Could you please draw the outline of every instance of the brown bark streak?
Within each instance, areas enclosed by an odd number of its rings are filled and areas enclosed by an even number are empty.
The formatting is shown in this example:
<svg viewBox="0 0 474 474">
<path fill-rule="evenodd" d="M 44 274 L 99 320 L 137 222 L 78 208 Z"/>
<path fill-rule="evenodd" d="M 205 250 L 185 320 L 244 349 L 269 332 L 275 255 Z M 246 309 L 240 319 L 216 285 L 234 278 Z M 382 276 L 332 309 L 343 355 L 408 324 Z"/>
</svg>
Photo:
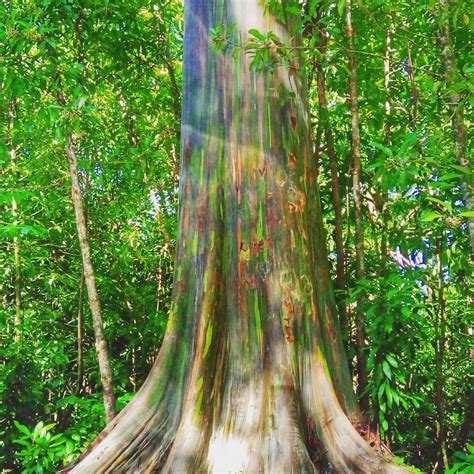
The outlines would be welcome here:
<svg viewBox="0 0 474 474">
<path fill-rule="evenodd" d="M 173 301 L 168 327 L 158 358 L 146 382 L 129 405 L 110 424 L 71 470 L 75 473 L 162 472 L 183 474 L 198 472 L 299 472 L 317 473 L 318 455 L 337 472 L 406 472 L 382 459 L 362 440 L 345 414 L 357 412 L 342 346 L 330 288 L 320 205 L 316 190 L 314 160 L 312 156 L 308 106 L 303 79 L 281 67 L 258 74 L 250 69 L 251 58 L 241 49 L 236 60 L 230 53 L 216 52 L 210 40 L 210 29 L 235 23 L 235 40 L 244 43 L 251 28 L 274 32 L 285 41 L 290 39 L 289 26 L 278 23 L 257 0 L 190 0 L 185 3 L 186 26 L 179 226 Z M 275 91 L 293 92 L 294 100 L 287 94 L 275 95 Z"/>
</svg>

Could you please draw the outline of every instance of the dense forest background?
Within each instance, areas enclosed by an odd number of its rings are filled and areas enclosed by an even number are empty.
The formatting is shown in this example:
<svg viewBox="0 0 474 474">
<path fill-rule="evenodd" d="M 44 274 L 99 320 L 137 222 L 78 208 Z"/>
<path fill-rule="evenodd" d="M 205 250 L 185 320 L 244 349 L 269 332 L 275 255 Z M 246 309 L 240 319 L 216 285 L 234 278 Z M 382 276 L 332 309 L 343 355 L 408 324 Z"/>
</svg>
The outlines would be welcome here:
<svg viewBox="0 0 474 474">
<path fill-rule="evenodd" d="M 89 0 L 4 1 L 0 5 L 0 343 L 0 465 L 7 472 L 50 472 L 76 458 L 105 425 L 100 378 L 71 192 L 70 165 L 66 151 L 70 137 L 74 138 L 81 192 L 119 409 L 132 397 L 149 372 L 166 327 L 171 293 L 177 221 L 183 30 L 181 2 L 174 0 Z M 311 104 L 314 148 L 330 258 L 349 364 L 370 424 L 360 428 L 367 439 L 423 471 L 474 472 L 474 447 L 468 444 L 473 405 L 470 337 L 473 328 L 470 222 L 474 217 L 467 134 L 473 71 L 469 32 L 469 1 L 427 0 L 417 1 L 353 0 L 348 23 L 348 1 L 287 2 L 300 15 Z M 290 68 L 292 51 L 271 35 L 250 31 L 247 48 L 256 70 L 275 68 L 275 57 Z M 218 50 L 234 47 L 218 28 L 211 39 Z M 361 380 L 360 360 L 366 364 L 367 381 Z M 358 116 L 361 137 L 355 136 L 354 119 Z"/>
</svg>

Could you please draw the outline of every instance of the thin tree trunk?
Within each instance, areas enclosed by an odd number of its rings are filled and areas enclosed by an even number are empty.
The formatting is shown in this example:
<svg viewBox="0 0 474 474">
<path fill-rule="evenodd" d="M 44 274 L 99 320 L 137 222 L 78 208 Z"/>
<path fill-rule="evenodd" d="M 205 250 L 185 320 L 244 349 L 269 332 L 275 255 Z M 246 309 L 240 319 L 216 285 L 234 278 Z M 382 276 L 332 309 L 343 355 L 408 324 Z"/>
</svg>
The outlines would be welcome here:
<svg viewBox="0 0 474 474">
<path fill-rule="evenodd" d="M 450 23 L 449 0 L 439 0 L 439 13 L 441 16 L 440 26 L 438 29 L 438 38 L 440 49 L 441 61 L 445 71 L 445 78 L 449 93 L 449 109 L 452 119 L 452 125 L 455 136 L 455 154 L 458 164 L 466 170 L 463 184 L 466 206 L 468 211 L 474 211 L 474 175 L 470 166 L 470 159 L 467 152 L 467 129 L 464 117 L 464 107 L 459 94 L 456 90 L 456 85 L 461 78 L 457 67 L 455 54 L 451 36 Z M 474 216 L 467 219 L 472 252 L 474 253 Z"/>
<path fill-rule="evenodd" d="M 444 247 L 441 238 L 438 244 L 438 254 L 437 258 L 438 262 L 438 302 L 435 341 L 435 366 L 436 370 L 435 379 L 435 395 L 434 399 L 437 411 L 436 433 L 437 437 L 438 472 L 445 472 L 448 468 L 448 462 L 446 446 L 446 439 L 444 399 L 444 362 L 446 346 L 446 302 L 444 294 L 444 287 L 443 264 L 442 266 Z"/>
<path fill-rule="evenodd" d="M 180 125 L 179 127 L 181 116 L 181 96 L 175 72 L 175 68 L 169 56 L 169 48 L 168 46 L 165 55 L 163 56 L 166 66 L 171 85 L 171 89 L 173 93 L 173 97 L 175 118 L 177 122 L 177 127 L 176 125 L 178 141 L 180 136 Z"/>
<path fill-rule="evenodd" d="M 387 233 L 388 235 L 387 222 L 388 218 L 387 214 L 386 203 L 388 198 L 387 193 L 383 192 L 379 194 L 375 188 L 374 195 L 374 205 L 378 215 L 374 216 L 374 220 L 380 222 L 382 229 L 381 233 L 379 254 L 380 264 L 379 277 L 382 282 L 387 277 Z M 391 39 L 393 32 L 392 26 L 387 29 L 386 44 L 386 48 L 384 60 L 384 86 L 386 95 L 384 124 L 385 140 L 388 147 L 392 144 L 391 138 L 392 134 L 391 119 L 391 99 L 390 90 L 391 68 Z M 375 402 L 373 407 L 374 415 L 374 421 L 377 426 L 376 432 L 379 433 L 380 418 L 379 403 Z M 384 348 L 380 347 L 375 356 L 375 365 L 380 364 L 384 356 Z M 380 308 L 381 314 L 384 314 L 386 307 L 385 301 L 382 296 Z"/>
<path fill-rule="evenodd" d="M 175 68 L 171 57 L 169 37 L 170 33 L 165 30 L 164 26 L 166 23 L 163 19 L 164 14 L 166 14 L 165 9 L 166 7 L 156 10 L 158 23 L 160 25 L 160 29 L 159 33 L 161 42 L 161 47 L 163 52 L 160 53 L 160 58 L 165 65 L 167 70 L 171 88 L 173 101 L 173 111 L 175 116 L 176 124 L 177 136 L 179 140 L 180 134 L 181 108 L 181 92 L 176 75 Z"/>
<path fill-rule="evenodd" d="M 410 114 L 410 129 L 413 133 L 416 129 L 418 108 L 418 92 L 414 72 L 414 67 L 412 55 L 412 47 L 411 42 L 408 46 L 407 54 L 408 74 L 411 86 L 411 95 L 413 107 L 412 111 Z"/>
<path fill-rule="evenodd" d="M 391 147 L 392 143 L 392 119 L 391 115 L 392 111 L 390 86 L 391 78 L 391 57 L 392 49 L 391 44 L 393 32 L 393 27 L 392 25 L 387 29 L 386 42 L 386 48 L 384 60 L 384 86 L 386 95 L 385 108 L 385 119 L 384 123 L 385 141 L 388 147 Z M 388 233 L 387 225 L 388 215 L 387 203 L 388 199 L 388 193 L 383 190 L 378 197 L 378 209 L 382 223 L 382 227 L 380 247 L 380 271 L 379 273 L 382 278 L 386 276 L 387 257 L 388 253 L 387 251 Z M 390 21 L 393 14 L 389 14 Z"/>
<path fill-rule="evenodd" d="M 83 387 L 84 371 L 84 353 L 83 349 L 84 339 L 84 326 L 83 297 L 85 281 L 84 272 L 82 269 L 80 278 L 79 289 L 78 303 L 77 326 L 77 391 L 76 389 L 77 395 L 81 393 Z"/>
<path fill-rule="evenodd" d="M 314 139 L 314 149 L 315 167 L 315 171 L 316 177 L 319 177 L 320 173 L 321 162 L 322 146 L 322 135 L 323 131 L 322 124 L 320 121 L 317 125 L 316 129 L 316 133 Z"/>
<path fill-rule="evenodd" d="M 21 281 L 21 250 L 20 237 L 16 235 L 13 239 L 14 257 L 14 283 L 15 305 L 15 315 L 14 320 L 15 334 L 14 338 L 17 343 L 20 343 L 23 327 L 23 312 L 22 308 Z M 10 101 L 8 113 L 9 114 L 8 133 L 8 145 L 10 149 L 10 160 L 13 173 L 16 175 L 17 157 L 16 147 L 13 138 L 13 133 L 15 125 L 16 111 L 16 98 Z M 12 200 L 12 216 L 15 224 L 17 224 L 18 214 L 18 204 L 16 199 L 13 195 Z"/>
<path fill-rule="evenodd" d="M 72 137 L 68 134 L 65 152 L 68 157 L 71 177 L 71 188 L 72 200 L 75 212 L 76 223 L 83 263 L 83 269 L 85 282 L 87 289 L 95 336 L 95 343 L 98 360 L 102 386 L 106 419 L 108 423 L 116 416 L 116 406 L 115 397 L 113 392 L 112 371 L 110 365 L 108 350 L 104 332 L 101 308 L 92 261 L 83 206 L 82 197 L 78 174 L 78 162 Z"/>
<path fill-rule="evenodd" d="M 87 229 L 86 214 L 84 208 L 78 173 L 78 162 L 73 138 L 70 132 L 66 137 L 65 153 L 68 159 L 71 178 L 71 196 L 74 209 L 79 242 L 82 258 L 84 279 L 88 294 L 89 307 L 91 312 L 95 338 L 95 344 L 102 386 L 105 414 L 107 423 L 111 422 L 116 415 L 116 402 L 113 390 L 113 378 L 107 344 L 105 337 L 101 308 L 92 261 Z M 81 27 L 81 14 L 79 10 L 74 25 L 78 54 L 77 62 L 84 66 L 81 76 L 81 84 L 87 73 L 87 65 L 82 44 Z M 62 91 L 56 93 L 56 100 L 63 109 L 66 105 L 66 100 Z M 45 44 L 52 58 L 57 59 L 56 51 L 49 45 Z M 61 86 L 60 73 L 55 71 L 59 86 Z"/>
<path fill-rule="evenodd" d="M 77 324 L 77 346 L 78 350 L 77 357 L 77 362 L 78 366 L 77 373 L 77 394 L 80 394 L 83 388 L 84 378 L 84 294 L 85 282 L 84 269 L 82 266 L 79 284 Z M 84 189 L 83 205 L 84 211 L 84 217 L 86 228 L 88 224 L 88 200 L 89 180 L 87 174 L 83 181 Z"/>
<path fill-rule="evenodd" d="M 352 120 L 352 144 L 353 166 L 353 193 L 355 209 L 356 269 L 357 282 L 365 278 L 364 235 L 363 208 L 361 188 L 361 179 L 362 173 L 360 140 L 359 109 L 357 87 L 357 81 L 356 58 L 354 46 L 354 31 L 352 21 L 352 0 L 346 0 L 346 34 L 348 42 L 348 51 L 350 75 L 350 104 Z M 369 395 L 366 390 L 368 381 L 367 372 L 366 348 L 365 335 L 364 296 L 362 291 L 357 301 L 356 316 L 356 342 L 358 387 L 362 410 L 366 412 L 369 408 Z"/>
<path fill-rule="evenodd" d="M 392 23 L 387 29 L 386 40 L 386 47 L 384 59 L 384 87 L 386 96 L 385 105 L 384 130 L 385 134 L 385 142 L 389 149 L 392 145 L 392 115 L 391 92 L 390 86 L 392 71 L 391 65 L 392 57 L 392 37 L 394 33 L 394 28 Z M 389 218 L 389 209 L 387 208 L 388 194 L 385 190 L 380 193 L 375 188 L 374 197 L 374 204 L 382 224 L 382 228 L 380 244 L 380 269 L 379 274 L 383 279 L 387 273 L 387 257 L 389 253 L 387 248 L 388 234 L 387 222 Z M 388 14 L 391 22 L 394 14 L 393 13 Z"/>
<path fill-rule="evenodd" d="M 394 27 L 390 26 L 387 31 L 386 40 L 386 47 L 384 59 L 384 86 L 386 95 L 385 106 L 385 122 L 384 126 L 385 130 L 385 138 L 387 143 L 391 144 L 391 138 L 392 134 L 391 125 L 391 98 L 390 93 L 391 71 L 391 54 L 392 50 L 391 45 L 391 41 Z"/>
<path fill-rule="evenodd" d="M 14 322 L 15 326 L 15 341 L 18 342 L 20 341 L 23 330 L 23 313 L 22 306 L 21 285 L 22 287 L 21 278 L 21 247 L 19 237 L 14 237 L 14 249 L 15 271 L 15 318 Z M 12 199 L 12 206 L 13 214 L 16 215 L 18 210 L 15 199 Z"/>
<path fill-rule="evenodd" d="M 336 300 L 339 312 L 340 323 L 343 333 L 346 334 L 348 327 L 346 301 L 347 296 L 346 291 L 345 252 L 343 233 L 342 200 L 341 198 L 339 177 L 337 161 L 334 145 L 334 139 L 329 118 L 326 89 L 326 80 L 325 73 L 322 66 L 322 59 L 325 55 L 327 46 L 327 36 L 324 28 L 321 24 L 319 28 L 319 35 L 322 43 L 320 47 L 322 58 L 316 61 L 318 99 L 320 110 L 320 118 L 324 132 L 326 144 L 326 148 L 329 159 L 331 174 L 331 185 L 333 201 L 332 202 L 335 214 L 335 226 L 334 239 L 336 247 L 337 260 L 336 263 L 336 276 L 334 285 L 336 290 Z"/>
</svg>

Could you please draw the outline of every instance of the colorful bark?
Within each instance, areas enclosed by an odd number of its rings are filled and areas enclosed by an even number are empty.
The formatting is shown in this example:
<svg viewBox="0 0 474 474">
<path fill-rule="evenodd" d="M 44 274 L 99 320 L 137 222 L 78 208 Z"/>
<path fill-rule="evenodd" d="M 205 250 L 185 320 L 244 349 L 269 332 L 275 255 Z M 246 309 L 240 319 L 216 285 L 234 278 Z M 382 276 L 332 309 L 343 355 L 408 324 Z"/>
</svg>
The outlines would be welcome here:
<svg viewBox="0 0 474 474">
<path fill-rule="evenodd" d="M 280 67 L 260 75 L 250 70 L 251 57 L 241 48 L 236 58 L 227 50 L 216 52 L 209 31 L 222 24 L 224 33 L 233 25 L 232 41 L 244 46 L 250 28 L 277 33 L 282 41 L 291 41 L 288 30 L 263 9 L 259 0 L 189 0 L 185 5 L 185 52 L 179 232 L 173 301 L 168 328 L 159 356 L 143 388 L 117 418 L 110 423 L 73 469 L 74 473 L 127 472 L 316 472 L 318 461 L 325 457 L 338 472 L 397 472 L 367 446 L 352 426 L 344 411 L 351 415 L 357 412 L 334 309 L 334 300 L 329 283 L 327 259 L 312 156 L 307 102 L 302 81 L 303 73 L 296 58 L 289 69 Z"/>
</svg>

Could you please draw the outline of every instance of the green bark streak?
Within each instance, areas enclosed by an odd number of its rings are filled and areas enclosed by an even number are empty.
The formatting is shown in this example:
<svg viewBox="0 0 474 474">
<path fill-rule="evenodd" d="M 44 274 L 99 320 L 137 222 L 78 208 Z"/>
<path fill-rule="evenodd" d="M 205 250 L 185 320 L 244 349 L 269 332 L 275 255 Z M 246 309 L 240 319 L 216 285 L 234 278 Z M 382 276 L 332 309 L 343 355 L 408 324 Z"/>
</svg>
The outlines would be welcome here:
<svg viewBox="0 0 474 474">
<path fill-rule="evenodd" d="M 237 43 L 244 44 L 250 28 L 274 32 L 284 41 L 290 41 L 290 32 L 262 7 L 258 0 L 190 0 L 186 2 L 186 24 L 179 232 L 173 309 L 164 343 L 155 365 L 143 388 L 76 468 L 74 472 L 250 472 L 317 472 L 310 455 L 318 448 L 313 439 L 318 435 L 324 446 L 324 453 L 338 472 L 389 472 L 386 463 L 369 450 L 343 413 L 357 411 L 337 325 L 327 265 L 325 243 L 310 140 L 308 109 L 302 72 L 296 55 L 294 67 L 258 74 L 250 70 L 251 58 L 242 47 L 236 60 L 228 50 L 215 52 L 209 30 L 236 24 L 233 34 Z"/>
</svg>

